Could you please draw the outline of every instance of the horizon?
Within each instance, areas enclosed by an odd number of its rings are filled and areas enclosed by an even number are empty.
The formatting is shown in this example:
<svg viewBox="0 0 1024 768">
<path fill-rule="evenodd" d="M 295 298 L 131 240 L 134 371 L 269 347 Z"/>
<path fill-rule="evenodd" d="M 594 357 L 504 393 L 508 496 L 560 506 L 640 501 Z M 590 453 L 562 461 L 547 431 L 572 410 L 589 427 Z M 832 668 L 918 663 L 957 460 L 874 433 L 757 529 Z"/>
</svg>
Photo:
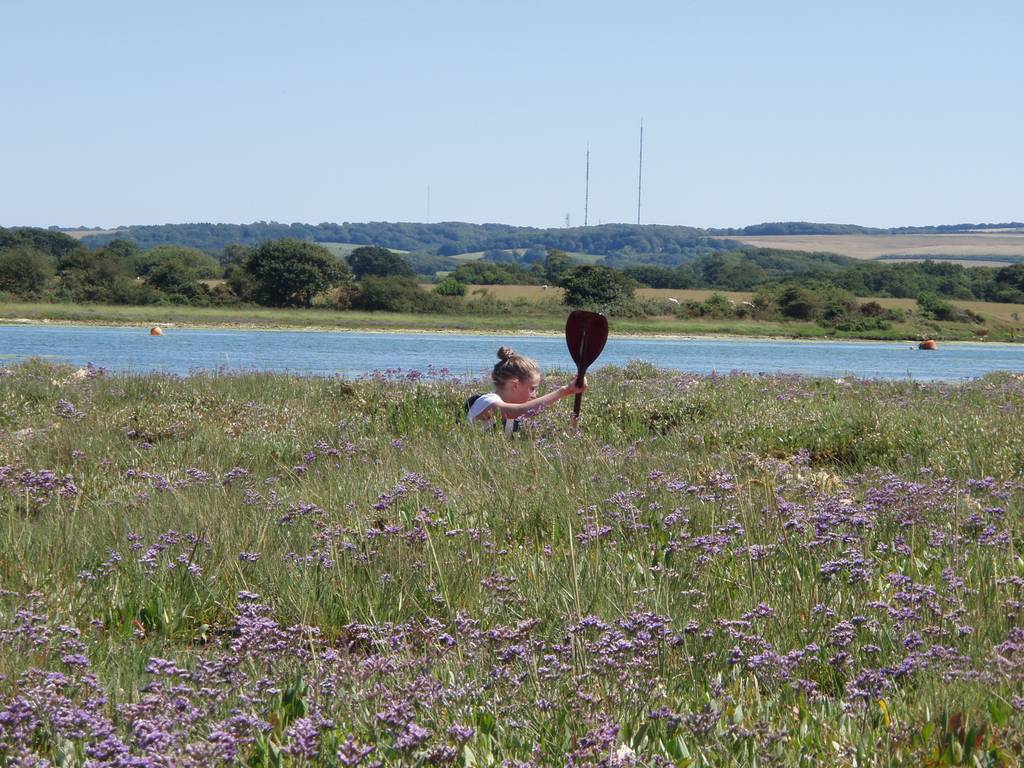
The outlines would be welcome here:
<svg viewBox="0 0 1024 768">
<path fill-rule="evenodd" d="M 931 222 L 1008 222 L 1024 220 L 1019 190 L 1024 154 L 1018 134 L 1024 107 L 1015 96 L 1024 84 L 1024 52 L 1015 36 L 1024 21 L 1024 4 L 996 0 L 971 13 L 951 2 L 840 5 L 792 2 L 757 8 L 733 1 L 697 8 L 656 0 L 628 9 L 571 0 L 554 8 L 528 3 L 512 8 L 466 6 L 447 0 L 419 8 L 386 1 L 368 8 L 308 0 L 287 9 L 230 0 L 212 6 L 188 0 L 163 9 L 114 0 L 88 5 L 58 0 L 42 5 L 14 4 L 0 33 L 0 65 L 20 73 L 3 91 L 9 119 L 0 124 L 0 145 L 8 149 L 0 192 L 0 226 L 119 229 L 124 221 L 496 223 L 545 229 L 589 225 L 636 222 L 640 131 L 643 123 L 643 183 L 639 223 L 712 229 L 753 227 L 735 222 L 852 222 L 874 228 L 937 226 Z"/>
<path fill-rule="evenodd" d="M 431 222 L 390 220 L 366 221 L 296 221 L 286 222 L 273 219 L 236 222 L 214 221 L 188 221 L 141 224 L 126 224 L 106 227 L 83 225 L 5 225 L 7 229 L 24 228 L 34 228 L 55 231 L 102 231 L 107 232 L 125 230 L 135 227 L 185 226 L 192 225 L 233 226 L 272 225 L 301 226 L 372 224 L 434 226 L 449 224 L 458 224 L 478 226 L 502 226 L 539 229 L 579 229 L 609 226 L 641 226 L 680 227 L 702 230 L 741 229 L 758 226 L 788 224 L 802 224 L 812 226 L 848 226 L 885 229 L 962 226 L 989 227 L 1012 227 L 1016 229 L 1024 226 L 1023 221 L 963 221 L 935 222 L 924 224 L 897 224 L 886 228 L 851 222 L 832 222 L 800 220 L 766 221 L 735 226 L 710 227 L 687 224 L 642 223 L 638 225 L 631 222 L 606 222 L 601 224 L 543 227 L 537 227 L 494 221 L 480 223 L 456 220 L 448 220 Z"/>
</svg>

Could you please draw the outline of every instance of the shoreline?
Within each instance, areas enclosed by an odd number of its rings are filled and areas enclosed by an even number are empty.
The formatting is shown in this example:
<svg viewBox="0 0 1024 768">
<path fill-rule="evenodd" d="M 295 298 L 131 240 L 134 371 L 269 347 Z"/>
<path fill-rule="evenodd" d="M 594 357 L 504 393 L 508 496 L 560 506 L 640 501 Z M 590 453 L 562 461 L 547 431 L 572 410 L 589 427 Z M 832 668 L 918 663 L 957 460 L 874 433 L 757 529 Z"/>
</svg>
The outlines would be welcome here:
<svg viewBox="0 0 1024 768">
<path fill-rule="evenodd" d="M 228 330 L 269 332 L 398 334 L 488 336 L 527 336 L 559 338 L 564 334 L 558 330 L 528 329 L 431 328 L 400 326 L 356 326 L 300 325 L 224 322 L 181 322 L 94 320 L 71 320 L 44 318 L 18 318 L 0 317 L 0 326 L 18 327 L 33 326 L 66 327 L 129 328 L 146 330 L 154 326 L 167 330 Z M 878 339 L 847 337 L 804 337 L 792 335 L 767 333 L 754 335 L 710 332 L 704 333 L 670 333 L 659 331 L 622 331 L 609 333 L 609 338 L 630 339 L 648 339 L 660 341 L 704 341 L 718 339 L 734 341 L 781 341 L 824 344 L 905 344 L 915 346 L 919 341 L 915 339 Z M 972 339 L 974 340 L 940 340 L 941 345 L 982 344 L 989 346 L 1019 347 L 1024 341 Z"/>
</svg>

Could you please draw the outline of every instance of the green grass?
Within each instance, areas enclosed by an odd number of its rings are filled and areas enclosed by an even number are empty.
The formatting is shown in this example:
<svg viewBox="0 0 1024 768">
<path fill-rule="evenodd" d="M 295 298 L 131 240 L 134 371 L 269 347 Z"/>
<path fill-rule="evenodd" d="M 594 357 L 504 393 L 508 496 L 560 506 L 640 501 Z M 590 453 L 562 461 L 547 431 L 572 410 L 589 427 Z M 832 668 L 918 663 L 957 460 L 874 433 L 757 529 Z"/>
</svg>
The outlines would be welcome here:
<svg viewBox="0 0 1024 768">
<path fill-rule="evenodd" d="M 132 306 L 26 303 L 0 303 L 0 316 L 9 322 L 13 320 L 50 321 L 60 323 L 219 326 L 270 328 L 415 330 L 447 330 L 486 331 L 500 329 L 552 329 L 564 327 L 564 318 L 531 316 L 516 319 L 506 316 L 444 315 L 426 315 L 378 312 L 336 311 L 328 309 L 274 309 L 259 307 L 244 307 Z"/>
<path fill-rule="evenodd" d="M 581 252 L 569 252 L 568 254 L 574 261 L 585 264 L 595 264 L 605 257 L 600 254 L 592 254 Z M 464 262 L 480 260 L 484 257 L 486 251 L 478 251 L 459 254 L 450 257 L 455 260 Z M 509 250 L 520 255 L 529 250 L 525 248 L 515 248 L 503 250 Z"/>
<path fill-rule="evenodd" d="M 443 315 L 345 311 L 341 312 L 323 308 L 303 309 L 274 309 L 259 307 L 124 306 L 71 304 L 0 302 L 0 323 L 35 322 L 110 325 L 144 325 L 286 329 L 416 331 L 453 331 L 469 333 L 489 333 L 523 331 L 562 333 L 567 310 L 555 299 L 505 299 L 476 309 L 472 313 Z M 883 331 L 845 332 L 823 327 L 811 322 L 704 319 L 682 319 L 667 315 L 659 317 L 633 318 L 612 317 L 612 333 L 627 334 L 702 335 L 734 335 L 754 337 L 864 339 L 894 341 L 931 337 L 947 341 L 976 341 L 978 326 L 962 323 L 940 323 L 918 319 L 894 324 L 891 329 Z M 1019 341 L 1024 339 L 1024 328 L 1018 321 L 994 321 L 986 338 L 991 341 Z M 974 303 L 972 307 L 984 313 L 984 304 Z"/>
<path fill-rule="evenodd" d="M 361 244 L 334 242 L 318 242 L 317 245 L 321 245 L 328 250 L 334 255 L 338 257 L 347 257 L 355 250 L 361 247 L 366 247 L 366 244 Z M 408 251 L 391 248 L 392 253 L 408 253 Z"/>
<path fill-rule="evenodd" d="M 1011 703 L 1023 694 L 1019 651 L 1000 646 L 1020 622 L 1024 560 L 1024 419 L 1024 380 L 1004 374 L 961 385 L 670 374 L 639 361 L 593 374 L 578 434 L 567 426 L 568 402 L 559 403 L 513 441 L 460 424 L 462 401 L 479 383 L 359 381 L 263 374 L 76 378 L 72 370 L 34 361 L 0 373 L 0 543 L 0 711 L 17 695 L 31 696 L 44 713 L 50 698 L 25 671 L 37 667 L 81 676 L 62 661 L 72 627 L 110 704 L 92 704 L 104 712 L 131 703 L 141 734 L 150 712 L 195 701 L 203 716 L 176 725 L 182 743 L 199 750 L 208 731 L 234 711 L 267 723 L 263 735 L 243 746 L 239 761 L 255 765 L 335 765 L 337 743 L 352 735 L 388 765 L 426 764 L 428 747 L 403 748 L 378 715 L 404 702 L 440 750 L 453 723 L 472 726 L 474 735 L 454 752 L 455 764 L 500 764 L 504 760 L 592 764 L 632 750 L 644 765 L 875 765 L 1014 764 L 1024 753 L 1024 724 Z M 80 766 L 84 740 L 45 716 L 31 743 L 40 756 Z M 256 650 L 240 652 L 239 590 L 258 593 L 282 633 L 260 634 Z M 292 724 L 316 712 L 327 718 L 319 761 L 290 756 Z M 46 469 L 73 479 L 77 494 L 20 493 L 19 473 Z M 920 666 L 871 697 L 852 694 L 862 676 L 909 660 Z M 152 657 L 173 660 L 189 672 L 173 680 L 144 670 Z M 62 694 L 86 707 L 89 687 L 77 681 Z M 791 680 L 767 656 L 794 654 Z M 114 729 L 131 742 L 128 712 L 122 709 Z M 164 537 L 152 570 L 139 560 Z M 946 718 L 959 710 L 968 720 L 962 734 Z M 225 678 L 201 671 L 230 658 Z M 917 617 L 893 619 L 902 605 L 916 605 Z M 609 630 L 578 628 L 588 615 Z M 814 696 L 796 690 L 795 680 L 813 683 Z M 246 472 L 231 484 L 221 480 L 237 466 Z M 963 734 L 984 724 L 978 743 Z"/>
<path fill-rule="evenodd" d="M 568 252 L 568 254 L 574 261 L 586 264 L 596 264 L 605 257 L 600 254 L 592 254 L 584 252 Z"/>
</svg>

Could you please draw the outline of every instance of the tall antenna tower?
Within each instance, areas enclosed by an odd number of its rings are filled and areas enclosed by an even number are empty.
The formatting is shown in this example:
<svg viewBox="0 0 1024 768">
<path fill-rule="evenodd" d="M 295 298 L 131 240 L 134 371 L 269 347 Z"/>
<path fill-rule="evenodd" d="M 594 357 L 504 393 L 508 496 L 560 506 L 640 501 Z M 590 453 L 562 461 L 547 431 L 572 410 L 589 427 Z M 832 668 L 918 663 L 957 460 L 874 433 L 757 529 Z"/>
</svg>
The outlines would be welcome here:
<svg viewBox="0 0 1024 768">
<path fill-rule="evenodd" d="M 427 187 L 426 202 L 426 223 L 429 224 L 430 222 L 430 186 L 428 183 Z"/>
<path fill-rule="evenodd" d="M 643 147 L 643 121 L 641 118 L 640 127 L 640 138 L 639 159 L 638 182 L 637 215 L 637 225 L 640 225 L 641 221 L 641 203 L 642 181 L 642 169 Z"/>
<path fill-rule="evenodd" d="M 585 198 L 585 206 L 584 227 L 588 226 L 589 189 L 589 165 L 590 155 L 589 144 L 588 142 L 586 156 L 586 175 Z"/>
</svg>

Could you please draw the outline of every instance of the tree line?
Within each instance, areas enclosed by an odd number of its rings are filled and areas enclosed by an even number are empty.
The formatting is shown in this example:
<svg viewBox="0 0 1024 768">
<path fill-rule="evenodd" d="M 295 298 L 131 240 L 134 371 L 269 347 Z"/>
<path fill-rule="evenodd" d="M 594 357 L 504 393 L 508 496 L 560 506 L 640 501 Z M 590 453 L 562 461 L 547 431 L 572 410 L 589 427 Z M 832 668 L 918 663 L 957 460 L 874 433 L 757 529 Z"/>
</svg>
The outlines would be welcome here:
<svg viewBox="0 0 1024 768">
<path fill-rule="evenodd" d="M 15 299 L 118 304 L 253 304 L 271 307 L 310 307 L 316 303 L 333 308 L 414 312 L 447 312 L 459 310 L 457 299 L 467 293 L 463 275 L 455 275 L 429 291 L 423 289 L 406 257 L 379 246 L 361 246 L 342 259 L 316 243 L 289 238 L 266 241 L 257 246 L 230 244 L 223 249 L 219 262 L 201 250 L 175 245 L 159 245 L 145 251 L 131 241 L 116 239 L 93 251 L 63 233 L 34 229 L 0 229 L 0 295 Z M 554 251 L 544 259 L 553 276 L 566 279 L 567 294 L 572 301 L 614 302 L 626 295 L 599 293 L 580 298 L 574 294 L 569 272 L 582 270 L 575 291 L 586 291 L 586 276 L 595 274 L 623 288 L 632 284 L 621 272 L 607 268 L 576 267 L 566 254 Z M 493 265 L 498 268 L 521 269 L 515 265 Z"/>
<path fill-rule="evenodd" d="M 887 264 L 861 261 L 835 255 L 753 249 L 711 253 L 674 267 L 632 264 L 620 269 L 604 264 L 580 264 L 561 249 L 533 249 L 529 263 L 507 259 L 503 250 L 488 252 L 483 259 L 460 264 L 430 291 L 422 289 L 410 257 L 379 246 L 360 246 L 343 259 L 319 244 L 287 237 L 251 246 L 230 243 L 221 251 L 219 261 L 199 249 L 164 244 L 145 250 L 132 241 L 116 239 L 93 251 L 63 233 L 41 229 L 0 229 L 0 294 L 22 299 L 123 304 L 254 304 L 276 307 L 308 307 L 317 302 L 334 308 L 415 312 L 464 312 L 467 302 L 459 302 L 469 285 L 544 284 L 563 287 L 566 303 L 575 306 L 615 306 L 619 312 L 647 312 L 632 294 L 635 287 L 753 291 L 763 296 L 759 312 L 772 307 L 786 317 L 808 316 L 804 319 L 850 316 L 857 298 L 880 296 L 926 299 L 927 312 L 949 315 L 949 298 L 1024 303 L 1024 263 L 995 268 L 931 262 Z"/>
<path fill-rule="evenodd" d="M 734 249 L 739 243 L 727 241 L 729 237 L 764 235 L 907 234 L 943 234 L 981 230 L 1024 228 L 1021 222 L 936 225 L 915 227 L 874 228 L 855 225 L 803 222 L 775 222 L 736 228 L 703 228 L 680 226 L 613 224 L 570 228 L 535 228 L 496 224 L 472 224 L 461 222 L 416 223 L 386 222 L 304 224 L 259 221 L 248 224 L 199 223 L 129 226 L 112 233 L 87 234 L 82 241 L 91 248 L 101 248 L 116 238 L 132 241 L 145 250 L 161 245 L 182 245 L 203 250 L 215 256 L 229 244 L 257 245 L 268 240 L 290 238 L 315 242 L 381 246 L 391 249 L 445 256 L 499 249 L 555 248 L 563 251 L 595 254 L 625 260 L 648 256 L 666 264 L 676 264 L 712 251 Z"/>
<path fill-rule="evenodd" d="M 116 239 L 129 240 L 145 250 L 161 245 L 184 245 L 216 255 L 229 245 L 257 245 L 268 240 L 290 238 L 313 242 L 371 245 L 444 257 L 481 251 L 537 248 L 629 257 L 643 254 L 673 256 L 678 260 L 715 250 L 731 248 L 738 244 L 715 242 L 696 227 L 613 224 L 591 227 L 541 229 L 497 224 L 478 225 L 459 222 L 446 222 L 430 224 L 377 222 L 309 225 L 300 223 L 257 222 L 245 225 L 201 223 L 126 227 L 114 233 L 87 235 L 81 241 L 91 248 L 102 248 Z"/>
<path fill-rule="evenodd" d="M 1014 264 L 999 268 L 967 266 L 945 262 L 884 263 L 860 260 L 833 254 L 763 249 L 745 249 L 704 255 L 687 264 L 670 267 L 647 264 L 626 264 L 619 269 L 637 286 L 656 288 L 756 291 L 762 288 L 789 283 L 815 288 L 828 284 L 858 297 L 916 298 L 926 292 L 950 299 L 1024 303 L 1024 264 Z M 481 260 L 461 265 L 451 274 L 467 284 L 536 284 L 554 282 L 548 269 L 537 263 L 528 266 L 487 261 Z"/>
</svg>

